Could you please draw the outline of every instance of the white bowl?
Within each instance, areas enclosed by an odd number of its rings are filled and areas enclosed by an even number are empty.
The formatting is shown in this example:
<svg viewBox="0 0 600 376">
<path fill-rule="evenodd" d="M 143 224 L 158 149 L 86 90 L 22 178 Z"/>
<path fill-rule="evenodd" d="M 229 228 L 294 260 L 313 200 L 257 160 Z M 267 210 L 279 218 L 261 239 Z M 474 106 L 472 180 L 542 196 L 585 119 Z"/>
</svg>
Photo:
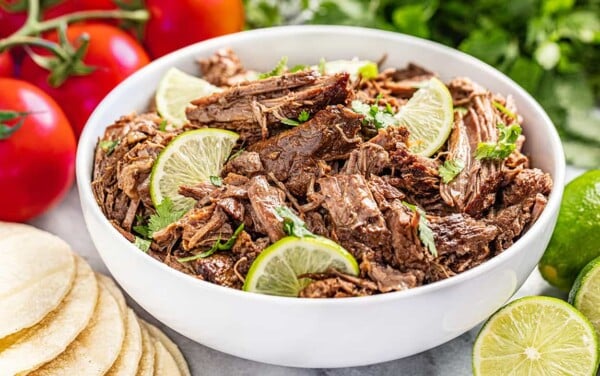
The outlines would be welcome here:
<svg viewBox="0 0 600 376">
<path fill-rule="evenodd" d="M 77 157 L 77 181 L 86 224 L 99 253 L 116 280 L 140 305 L 162 322 L 182 334 L 206 346 L 244 358 L 280 365 L 303 367 L 341 367 L 365 365 L 404 357 L 433 348 L 458 336 L 480 323 L 507 301 L 519 288 L 539 261 L 553 231 L 563 190 L 565 165 L 560 140 L 550 120 L 538 103 L 520 87 L 495 69 L 460 52 L 429 41 L 394 33 L 351 27 L 317 26 L 295 26 L 250 31 L 222 37 L 196 44 L 167 55 L 137 72 L 111 92 L 101 103 L 90 118 L 80 139 Z M 316 300 L 275 297 L 248 293 L 208 283 L 179 272 L 149 257 L 127 241 L 109 223 L 94 200 L 90 184 L 95 143 L 107 126 L 121 115 L 144 110 L 150 101 L 161 77 L 171 66 L 197 73 L 196 58 L 210 56 L 218 47 L 232 47 L 246 66 L 263 71 L 270 70 L 282 56 L 288 56 L 291 65 L 317 62 L 322 57 L 328 60 L 355 57 L 377 60 L 387 52 L 387 65 L 400 67 L 412 61 L 436 72 L 445 80 L 458 76 L 467 76 L 495 92 L 513 95 L 525 121 L 526 147 L 533 164 L 552 175 L 554 186 L 547 206 L 538 220 L 526 234 L 505 252 L 477 267 L 454 277 L 410 290 L 368 297 Z"/>
</svg>

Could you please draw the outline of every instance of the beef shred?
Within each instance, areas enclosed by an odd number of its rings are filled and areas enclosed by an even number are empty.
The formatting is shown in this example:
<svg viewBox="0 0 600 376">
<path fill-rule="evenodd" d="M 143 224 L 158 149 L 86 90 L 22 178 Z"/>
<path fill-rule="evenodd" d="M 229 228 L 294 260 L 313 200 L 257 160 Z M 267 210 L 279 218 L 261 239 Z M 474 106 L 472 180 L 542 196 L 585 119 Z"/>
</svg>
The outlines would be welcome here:
<svg viewBox="0 0 600 376">
<path fill-rule="evenodd" d="M 522 148 L 526 138 L 521 134 L 511 155 L 504 159 L 478 159 L 475 152 L 481 142 L 498 142 L 498 124 L 524 124 L 512 98 L 492 93 L 467 78 L 454 78 L 448 85 L 456 110 L 451 136 L 441 150 L 430 158 L 411 153 L 408 128 L 393 125 L 383 129 L 365 128 L 364 116 L 352 110 L 353 99 L 399 111 L 415 92 L 420 82 L 435 75 L 413 63 L 402 69 L 386 69 L 373 79 L 352 79 L 345 73 L 322 75 L 310 68 L 256 80 L 256 73 L 246 69 L 232 50 L 224 49 L 198 62 L 204 79 L 223 88 L 221 92 L 193 100 L 187 110 L 188 124 L 179 130 L 163 131 L 162 119 L 153 113 L 123 116 L 107 128 L 96 149 L 92 187 L 98 205 L 115 228 L 132 243 L 142 238 L 150 242 L 149 255 L 180 271 L 215 284 L 240 289 L 250 266 L 262 250 L 286 235 L 277 208 L 286 206 L 305 222 L 308 231 L 334 240 L 354 255 L 360 266 L 360 275 L 352 276 L 333 270 L 302 276 L 310 280 L 299 296 L 309 298 L 324 298 L 362 296 L 405 290 L 453 276 L 487 261 L 517 241 L 541 215 L 553 185 L 549 174 L 532 167 Z M 195 205 L 172 223 L 151 233 L 144 229 L 156 210 L 149 193 L 149 181 L 153 164 L 166 145 L 184 130 L 201 127 L 225 128 L 239 133 L 241 141 L 224 167 L 218 184 L 203 182 L 178 188 L 180 194 L 197 200 Z M 448 160 L 460 160 L 464 166 L 451 181 L 442 181 L 439 168 Z M 424 239 L 423 224 L 430 233 Z M 227 250 L 214 246 L 228 243 Z"/>
</svg>

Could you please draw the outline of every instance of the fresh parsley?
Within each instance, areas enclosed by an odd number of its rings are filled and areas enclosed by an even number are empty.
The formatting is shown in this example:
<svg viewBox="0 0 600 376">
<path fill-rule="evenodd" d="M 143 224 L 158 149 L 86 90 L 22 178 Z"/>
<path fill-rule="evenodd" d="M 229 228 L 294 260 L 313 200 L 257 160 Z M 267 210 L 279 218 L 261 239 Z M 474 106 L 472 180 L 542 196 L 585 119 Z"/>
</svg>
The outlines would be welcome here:
<svg viewBox="0 0 600 376">
<path fill-rule="evenodd" d="M 385 127 L 398 125 L 398 120 L 394 116 L 392 107 L 388 104 L 385 109 L 381 109 L 378 104 L 381 97 L 379 94 L 374 104 L 370 105 L 367 104 L 358 100 L 353 100 L 351 103 L 351 107 L 354 112 L 364 115 L 363 124 L 373 124 L 376 129 L 387 128 Z"/>
<path fill-rule="evenodd" d="M 276 215 L 283 221 L 283 229 L 286 234 L 291 236 L 302 237 L 315 237 L 315 235 L 307 229 L 305 222 L 301 219 L 286 206 L 279 206 L 275 208 Z"/>
<path fill-rule="evenodd" d="M 283 74 L 286 71 L 287 67 L 288 57 L 284 55 L 277 64 L 274 69 L 269 72 L 264 73 L 260 73 L 258 76 L 259 79 L 265 79 L 271 77 L 279 76 Z"/>
<path fill-rule="evenodd" d="M 358 71 L 359 75 L 364 79 L 369 80 L 374 79 L 379 75 L 378 68 L 377 64 L 373 62 L 369 62 L 359 68 Z"/>
<path fill-rule="evenodd" d="M 150 240 L 141 238 L 142 237 L 135 236 L 134 245 L 144 252 L 148 252 L 149 248 L 150 248 L 151 242 Z"/>
<path fill-rule="evenodd" d="M 522 131 L 521 127 L 517 124 L 513 124 L 509 126 L 502 124 L 497 124 L 498 132 L 498 140 L 496 143 L 492 142 L 483 142 L 479 143 L 476 152 L 475 158 L 479 160 L 486 159 L 496 159 L 501 160 L 507 158 L 515 149 L 517 140 Z"/>
<path fill-rule="evenodd" d="M 147 233 L 151 236 L 156 232 L 164 228 L 180 219 L 184 215 L 186 211 L 184 210 L 174 210 L 173 203 L 171 199 L 167 197 L 163 199 L 163 200 L 160 204 L 156 206 L 156 214 L 151 215 L 148 222 L 148 231 Z"/>
<path fill-rule="evenodd" d="M 438 169 L 439 174 L 442 179 L 443 183 L 447 184 L 453 180 L 464 168 L 464 162 L 461 160 L 453 160 L 449 159 L 444 162 Z"/>
<path fill-rule="evenodd" d="M 434 257 L 438 257 L 437 250 L 435 245 L 434 236 L 433 232 L 429 226 L 429 222 L 426 217 L 426 213 L 422 209 L 415 205 L 413 205 L 403 201 L 403 204 L 408 207 L 412 210 L 419 213 L 419 222 L 418 229 L 419 237 L 424 246 L 425 246 Z"/>
<path fill-rule="evenodd" d="M 121 142 L 118 140 L 104 140 L 99 142 L 99 145 L 102 150 L 108 155 L 110 155 L 115 149 L 119 144 Z"/>
<path fill-rule="evenodd" d="M 217 187 L 221 187 L 223 184 L 222 178 L 219 176 L 210 176 L 209 179 L 211 184 Z"/>
<path fill-rule="evenodd" d="M 236 229 L 232 235 L 225 243 L 221 243 L 221 239 L 220 234 L 210 249 L 195 255 L 183 258 L 178 259 L 179 262 L 184 263 L 211 256 L 213 254 L 218 251 L 231 250 L 237 239 L 239 235 L 244 229 L 244 225 L 242 222 Z"/>
</svg>

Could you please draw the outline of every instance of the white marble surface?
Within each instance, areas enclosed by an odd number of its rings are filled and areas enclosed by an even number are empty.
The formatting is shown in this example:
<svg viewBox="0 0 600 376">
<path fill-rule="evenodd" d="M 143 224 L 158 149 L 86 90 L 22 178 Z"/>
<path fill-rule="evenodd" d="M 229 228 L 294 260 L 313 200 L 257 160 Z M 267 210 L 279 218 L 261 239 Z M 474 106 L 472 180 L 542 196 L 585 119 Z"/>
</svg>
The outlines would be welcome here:
<svg viewBox="0 0 600 376">
<path fill-rule="evenodd" d="M 211 349 L 196 343 L 164 327 L 128 297 L 128 302 L 140 316 L 160 326 L 180 347 L 189 363 L 193 376 L 206 375 L 259 375 L 263 376 L 280 375 L 304 376 L 383 375 L 471 375 L 471 346 L 479 328 L 475 328 L 450 342 L 428 351 L 411 357 L 371 366 L 339 369 L 309 369 L 287 368 L 263 364 L 234 357 Z M 54 233 L 66 240 L 76 252 L 83 256 L 97 272 L 109 273 L 95 249 L 86 229 L 81 210 L 77 191 L 74 186 L 66 198 L 52 210 L 31 222 L 35 226 Z M 513 298 L 529 295 L 548 295 L 565 297 L 562 293 L 548 285 L 541 277 L 536 269 Z M 583 171 L 568 167 L 567 180 L 571 179 Z"/>
</svg>

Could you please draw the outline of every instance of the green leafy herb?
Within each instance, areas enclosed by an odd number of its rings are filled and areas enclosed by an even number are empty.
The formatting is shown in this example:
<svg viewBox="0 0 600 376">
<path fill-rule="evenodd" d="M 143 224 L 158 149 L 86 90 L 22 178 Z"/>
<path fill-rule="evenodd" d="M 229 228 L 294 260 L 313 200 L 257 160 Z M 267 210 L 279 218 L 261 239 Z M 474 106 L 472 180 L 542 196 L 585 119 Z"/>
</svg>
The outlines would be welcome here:
<svg viewBox="0 0 600 376">
<path fill-rule="evenodd" d="M 351 107 L 354 112 L 364 115 L 363 124 L 373 124 L 377 130 L 383 128 L 390 126 L 398 125 L 398 120 L 394 116 L 391 106 L 387 107 L 383 110 L 378 106 L 379 95 L 375 102 L 372 106 L 358 100 L 352 100 Z"/>
<path fill-rule="evenodd" d="M 318 68 L 319 73 L 322 75 L 326 75 L 326 60 L 323 58 L 322 57 L 319 61 Z"/>
<path fill-rule="evenodd" d="M 305 222 L 301 219 L 286 206 L 280 206 L 275 208 L 276 215 L 283 221 L 283 229 L 285 233 L 291 236 L 302 237 L 314 237 L 315 235 L 307 229 Z"/>
<path fill-rule="evenodd" d="M 522 131 L 521 127 L 517 124 L 507 126 L 503 124 L 498 124 L 498 142 L 495 143 L 491 142 L 483 142 L 479 143 L 476 152 L 475 158 L 480 160 L 483 159 L 506 159 L 515 149 L 517 140 Z"/>
<path fill-rule="evenodd" d="M 135 236 L 134 245 L 144 252 L 148 252 L 149 249 L 151 244 L 151 241 L 146 239 L 140 238 L 142 237 Z"/>
<path fill-rule="evenodd" d="M 302 110 L 298 117 L 298 121 L 302 122 L 306 122 L 309 118 L 310 117 L 310 113 L 306 110 Z"/>
<path fill-rule="evenodd" d="M 168 123 L 166 119 L 163 119 L 159 124 L 159 130 L 162 131 L 166 131 L 166 126 L 167 128 Z"/>
<path fill-rule="evenodd" d="M 301 123 L 293 119 L 285 118 L 283 119 L 281 119 L 281 123 L 285 124 L 286 125 L 293 126 L 297 126 Z"/>
<path fill-rule="evenodd" d="M 426 217 L 426 213 L 422 209 L 415 205 L 413 205 L 403 201 L 403 204 L 408 207 L 412 210 L 419 213 L 419 225 L 418 227 L 419 237 L 424 246 L 425 246 L 434 257 L 437 257 L 437 249 L 435 245 L 434 238 L 434 234 L 429 225 L 429 222 Z"/>
<path fill-rule="evenodd" d="M 464 162 L 461 160 L 446 160 L 439 168 L 439 174 L 442 179 L 443 183 L 447 184 L 455 178 L 464 168 Z"/>
<path fill-rule="evenodd" d="M 26 118 L 30 113 L 28 112 L 21 112 L 4 110 L 0 110 L 0 140 L 8 139 L 12 135 L 21 128 Z M 14 120 L 18 120 L 16 123 L 11 126 L 4 124 L 4 122 Z"/>
<path fill-rule="evenodd" d="M 260 73 L 258 76 L 259 79 L 263 79 L 276 76 L 280 76 L 281 75 L 286 71 L 288 58 L 287 56 L 283 56 L 277 64 L 274 69 L 269 72 L 264 73 Z"/>
<path fill-rule="evenodd" d="M 104 140 L 99 142 L 99 145 L 102 150 L 108 155 L 110 155 L 115 149 L 119 144 L 121 142 L 118 140 Z"/>
<path fill-rule="evenodd" d="M 493 101 L 493 106 L 510 118 L 516 121 L 518 120 L 517 115 L 511 111 L 506 108 L 505 106 L 500 103 L 496 101 Z"/>
<path fill-rule="evenodd" d="M 303 71 L 309 68 L 309 66 L 307 65 L 299 64 L 294 66 L 288 71 L 291 73 L 295 73 L 301 71 Z"/>
<path fill-rule="evenodd" d="M 152 235 L 156 232 L 164 228 L 178 220 L 184 215 L 186 211 L 184 210 L 177 211 L 173 209 L 173 204 L 170 198 L 166 197 L 156 208 L 156 214 L 151 215 L 148 224 L 148 234 Z"/>
<path fill-rule="evenodd" d="M 359 68 L 358 71 L 359 75 L 364 79 L 368 80 L 373 79 L 377 77 L 379 73 L 377 64 L 373 62 L 369 62 Z"/>
<path fill-rule="evenodd" d="M 219 187 L 221 187 L 223 183 L 222 180 L 223 179 L 219 176 L 210 176 L 209 179 L 212 185 Z"/>
<path fill-rule="evenodd" d="M 244 229 L 244 225 L 242 222 L 236 229 L 230 238 L 225 243 L 221 243 L 221 239 L 220 234 L 217 239 L 213 245 L 210 249 L 201 253 L 191 256 L 183 258 L 178 259 L 179 262 L 184 263 L 211 256 L 213 254 L 218 251 L 222 251 L 231 250 L 237 239 L 239 235 Z"/>
<path fill-rule="evenodd" d="M 392 115 L 396 114 L 395 113 L 390 103 L 386 103 L 386 107 L 384 111 L 389 114 Z"/>
<path fill-rule="evenodd" d="M 244 152 L 245 148 L 242 147 L 234 153 L 229 156 L 227 160 L 227 162 L 228 162 L 238 157 Z"/>
</svg>

